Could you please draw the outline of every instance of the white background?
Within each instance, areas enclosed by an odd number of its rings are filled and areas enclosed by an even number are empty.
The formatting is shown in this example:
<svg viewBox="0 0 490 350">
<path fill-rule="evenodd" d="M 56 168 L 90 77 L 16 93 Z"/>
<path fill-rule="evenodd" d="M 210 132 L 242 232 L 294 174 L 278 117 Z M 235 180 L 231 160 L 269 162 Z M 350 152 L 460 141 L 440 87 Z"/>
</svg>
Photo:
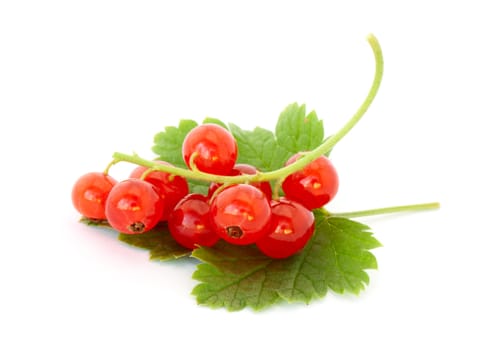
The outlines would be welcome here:
<svg viewBox="0 0 490 350">
<path fill-rule="evenodd" d="M 223 349 L 275 348 L 389 349 L 444 348 L 488 349 L 489 281 L 489 211 L 488 131 L 490 84 L 490 25 L 486 1 L 342 1 L 335 5 L 317 1 L 174 1 L 97 1 L 2 1 L 0 7 L 0 139 L 1 146 L 0 345 L 2 349 L 62 348 L 69 349 L 152 349 L 197 347 Z M 371 284 L 358 296 L 329 295 L 308 305 L 282 305 L 258 313 L 247 310 L 235 313 L 198 306 L 190 294 L 195 282 L 190 278 L 195 266 L 192 262 L 150 263 L 146 252 L 123 245 L 114 234 L 80 225 L 70 200 L 71 185 L 84 172 L 104 169 L 114 151 L 132 152 L 151 157 L 152 135 L 182 118 L 201 120 L 209 115 L 250 129 L 258 125 L 273 129 L 277 115 L 291 102 L 305 103 L 323 119 L 327 133 L 335 132 L 355 111 L 369 88 L 374 67 L 371 52 L 365 38 L 369 32 L 377 35 L 385 54 L 385 76 L 379 95 L 365 117 L 331 154 L 342 179 L 339 193 L 329 210 L 344 211 L 440 200 L 439 211 L 359 219 L 370 226 L 384 246 L 375 251 L 380 269 L 370 272 Z M 122 180 L 129 168 L 118 164 L 113 175 Z"/>
</svg>

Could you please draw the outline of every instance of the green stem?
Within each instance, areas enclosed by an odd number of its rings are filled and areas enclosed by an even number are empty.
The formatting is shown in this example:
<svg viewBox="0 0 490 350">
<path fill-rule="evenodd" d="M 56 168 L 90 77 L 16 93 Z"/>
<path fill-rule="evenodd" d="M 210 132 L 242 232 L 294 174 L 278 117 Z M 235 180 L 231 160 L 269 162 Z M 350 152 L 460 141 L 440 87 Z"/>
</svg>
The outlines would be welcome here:
<svg viewBox="0 0 490 350">
<path fill-rule="evenodd" d="M 314 160 L 330 151 L 359 121 L 366 112 L 374 99 L 379 89 L 383 73 L 384 62 L 381 48 L 377 39 L 371 34 L 366 38 L 373 51 L 375 62 L 375 72 L 373 81 L 369 92 L 364 101 L 356 112 L 342 128 L 335 134 L 330 137 L 320 146 L 309 152 L 295 162 L 280 169 L 268 172 L 260 173 L 253 175 L 229 176 L 221 176 L 175 167 L 170 167 L 151 161 L 146 160 L 136 155 L 129 155 L 116 152 L 113 156 L 114 161 L 125 161 L 144 166 L 153 168 L 155 170 L 163 171 L 190 179 L 231 184 L 237 183 L 269 181 L 284 178 L 293 173 L 299 171 Z"/>
<path fill-rule="evenodd" d="M 108 174 L 112 166 L 119 162 L 120 161 L 115 158 L 113 158 L 113 159 L 106 167 L 103 172 L 105 175 L 109 175 Z"/>
<path fill-rule="evenodd" d="M 405 212 L 414 211 L 418 211 L 431 210 L 440 208 L 440 204 L 437 202 L 432 202 L 428 203 L 425 203 L 409 205 L 396 206 L 365 210 L 359 211 L 348 212 L 338 213 L 334 213 L 328 212 L 328 216 L 343 217 L 350 218 L 370 216 L 387 214 Z"/>
<path fill-rule="evenodd" d="M 183 177 L 190 179 L 199 180 L 208 182 L 229 183 L 243 183 L 249 181 L 253 181 L 258 176 L 256 175 L 224 176 L 211 174 L 198 171 L 195 171 L 179 167 L 169 166 L 150 160 L 141 157 L 136 154 L 131 155 L 118 152 L 114 152 L 113 158 L 118 161 L 123 161 L 150 168 L 155 171 L 160 171 Z"/>
<path fill-rule="evenodd" d="M 313 161 L 322 155 L 328 153 L 360 120 L 366 112 L 373 101 L 380 87 L 384 69 L 384 62 L 380 44 L 374 35 L 370 34 L 367 39 L 373 51 L 376 67 L 373 81 L 369 92 L 364 101 L 353 116 L 349 120 L 339 131 L 330 137 L 322 144 L 318 147 L 310 152 L 305 153 L 305 155 L 290 165 L 286 167 L 277 170 L 262 174 L 263 176 L 260 180 L 270 180 L 283 177 L 300 170 Z"/>
</svg>

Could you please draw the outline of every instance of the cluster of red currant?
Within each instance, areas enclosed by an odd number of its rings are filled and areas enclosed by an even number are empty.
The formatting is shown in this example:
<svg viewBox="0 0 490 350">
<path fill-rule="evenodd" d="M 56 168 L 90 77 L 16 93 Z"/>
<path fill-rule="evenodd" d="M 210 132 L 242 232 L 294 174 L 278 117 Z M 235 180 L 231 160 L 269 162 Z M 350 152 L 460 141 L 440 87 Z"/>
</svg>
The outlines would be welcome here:
<svg viewBox="0 0 490 350">
<path fill-rule="evenodd" d="M 162 221 L 166 221 L 171 234 L 178 243 L 190 249 L 200 246 L 213 246 L 220 238 L 233 244 L 244 245 L 255 243 L 264 254 L 273 258 L 285 258 L 302 249 L 313 234 L 315 221 L 312 210 L 323 206 L 335 196 L 338 188 L 338 175 L 327 157 L 321 156 L 300 170 L 288 175 L 281 183 L 284 197 L 273 198 L 271 185 L 268 181 L 261 182 L 220 184 L 215 182 L 210 184 L 207 196 L 190 192 L 185 177 L 140 166 L 131 173 L 129 179 L 119 182 L 107 174 L 94 172 L 84 175 L 75 183 L 72 193 L 73 205 L 83 215 L 92 219 L 105 219 L 114 229 L 127 234 L 136 234 L 148 231 Z M 209 174 L 225 176 L 255 175 L 258 170 L 251 165 L 236 164 L 238 152 L 237 142 L 228 130 L 215 124 L 203 124 L 190 131 L 183 142 L 182 151 L 184 161 L 191 170 Z M 286 166 L 298 160 L 302 155 L 297 153 L 287 161 Z"/>
</svg>

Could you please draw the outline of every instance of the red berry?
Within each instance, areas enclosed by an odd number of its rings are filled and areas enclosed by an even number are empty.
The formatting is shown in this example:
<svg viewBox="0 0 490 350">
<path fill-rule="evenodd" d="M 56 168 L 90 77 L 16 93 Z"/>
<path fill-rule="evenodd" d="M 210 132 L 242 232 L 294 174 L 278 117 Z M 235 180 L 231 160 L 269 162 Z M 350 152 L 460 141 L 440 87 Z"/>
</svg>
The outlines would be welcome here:
<svg viewBox="0 0 490 350">
<path fill-rule="evenodd" d="M 203 124 L 191 130 L 185 138 L 182 147 L 182 152 L 184 160 L 190 169 L 190 157 L 195 153 L 198 155 L 193 159 L 196 167 L 203 172 L 220 175 L 225 175 L 229 174 L 235 164 L 238 153 L 237 145 L 236 141 L 230 132 L 221 126 L 214 124 Z"/>
<path fill-rule="evenodd" d="M 106 204 L 106 214 L 109 224 L 115 229 L 123 233 L 130 234 L 134 234 L 146 232 L 152 228 L 160 221 L 163 209 L 163 201 L 154 185 L 148 182 L 138 179 L 127 179 L 117 184 L 110 192 Z"/>
<path fill-rule="evenodd" d="M 256 243 L 257 247 L 266 255 L 273 258 L 285 258 L 290 256 L 303 249 L 313 234 L 315 223 L 313 213 L 302 205 L 297 202 L 283 198 L 278 201 L 273 201 L 271 206 L 272 210 L 272 216 L 271 227 L 268 233 L 261 238 Z"/>
<path fill-rule="evenodd" d="M 211 215 L 212 223 L 217 234 L 225 240 L 233 244 L 244 245 L 253 243 L 267 232 L 269 228 L 271 219 L 271 210 L 269 201 L 263 192 L 252 186 L 247 184 L 240 184 L 230 186 L 219 193 L 211 203 Z"/>
<path fill-rule="evenodd" d="M 188 184 L 185 178 L 160 171 L 152 171 L 145 176 L 144 180 L 152 184 L 156 187 L 164 202 L 164 207 L 161 221 L 166 221 L 175 206 L 183 197 L 187 195 L 189 191 Z M 131 171 L 130 178 L 140 178 L 142 175 L 148 168 L 140 166 Z M 163 161 L 156 161 L 159 163 L 169 166 L 173 165 Z"/>
<path fill-rule="evenodd" d="M 297 201 L 310 210 L 321 207 L 331 201 L 338 191 L 339 182 L 337 172 L 329 159 L 325 156 L 321 156 L 309 164 L 301 170 L 292 174 L 287 177 L 282 184 L 282 188 L 287 198 Z M 300 156 L 300 154 L 296 154 L 287 161 L 286 166 L 294 163 Z"/>
<path fill-rule="evenodd" d="M 178 203 L 170 214 L 168 222 L 170 232 L 174 239 L 181 245 L 192 250 L 198 246 L 212 246 L 219 240 L 219 236 L 215 233 L 211 224 L 210 215 L 210 207 L 205 196 L 198 194 L 189 194 Z"/>
<path fill-rule="evenodd" d="M 80 177 L 76 182 L 72 190 L 72 201 L 75 208 L 79 213 L 88 218 L 93 219 L 106 219 L 105 210 L 105 205 L 108 194 L 117 182 L 115 179 L 108 175 L 100 172 L 91 172 Z"/>
</svg>

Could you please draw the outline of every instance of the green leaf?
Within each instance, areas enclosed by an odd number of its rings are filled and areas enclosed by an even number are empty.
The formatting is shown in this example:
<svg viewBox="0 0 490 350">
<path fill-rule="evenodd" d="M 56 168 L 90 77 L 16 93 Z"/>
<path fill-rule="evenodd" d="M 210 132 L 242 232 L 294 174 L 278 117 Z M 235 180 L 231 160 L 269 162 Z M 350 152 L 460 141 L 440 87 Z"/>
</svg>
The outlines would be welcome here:
<svg viewBox="0 0 490 350">
<path fill-rule="evenodd" d="M 168 162 L 176 166 L 183 167 L 187 167 L 182 156 L 182 144 L 187 133 L 198 125 L 194 120 L 181 120 L 178 127 L 170 126 L 165 127 L 165 130 L 156 134 L 154 138 L 154 145 L 152 149 L 155 154 L 158 155 L 158 159 Z"/>
<path fill-rule="evenodd" d="M 189 193 L 197 193 L 205 195 L 207 195 L 209 186 L 209 183 L 203 182 L 202 182 L 195 180 L 187 179 L 187 180 L 189 187 Z"/>
<path fill-rule="evenodd" d="M 82 216 L 79 221 L 82 223 L 86 224 L 88 226 L 93 226 L 110 227 L 107 220 L 101 219 L 91 219 L 84 216 Z"/>
<path fill-rule="evenodd" d="M 265 256 L 254 246 L 242 246 L 232 245 L 221 241 L 212 248 L 201 247 L 193 251 L 192 256 L 204 262 L 197 266 L 197 270 L 193 273 L 193 278 L 201 282 L 191 292 L 196 296 L 198 304 L 203 304 L 213 308 L 224 307 L 229 310 L 234 311 L 242 309 L 249 306 L 255 309 L 261 309 L 276 302 L 279 297 L 276 291 L 276 286 L 270 284 L 271 280 L 267 275 L 273 260 Z"/>
<path fill-rule="evenodd" d="M 263 172 L 265 172 L 281 168 L 284 164 L 291 154 L 284 148 L 278 144 L 274 135 L 271 131 L 258 127 L 251 131 L 247 131 L 243 130 L 234 124 L 230 124 L 230 129 L 237 142 L 239 151 L 238 154 L 238 163 L 245 163 L 253 165 Z"/>
<path fill-rule="evenodd" d="M 181 246 L 176 242 L 170 234 L 166 225 L 160 225 L 155 228 L 142 234 L 136 234 L 132 235 L 128 234 L 119 234 L 119 240 L 136 247 L 146 249 L 150 251 L 150 259 L 164 261 L 178 259 L 183 257 L 187 257 L 191 254 L 191 250 Z"/>
<path fill-rule="evenodd" d="M 317 247 L 312 247 L 312 257 L 318 254 L 324 258 L 319 260 L 323 262 L 324 277 L 328 288 L 338 293 L 342 293 L 347 292 L 357 294 L 369 283 L 369 277 L 365 270 L 370 269 L 377 269 L 377 262 L 375 257 L 370 250 L 381 246 L 380 242 L 373 237 L 369 227 L 361 223 L 346 218 L 336 217 L 328 217 L 321 210 L 315 211 L 316 236 L 314 243 Z"/>
<path fill-rule="evenodd" d="M 223 127 L 223 128 L 228 129 L 228 127 L 225 123 L 218 119 L 210 117 L 206 117 L 203 121 L 202 125 L 203 124 L 216 124 Z"/>
<path fill-rule="evenodd" d="M 276 125 L 275 131 L 277 139 L 277 143 L 288 150 L 292 154 L 302 151 L 309 151 L 319 146 L 324 141 L 324 135 L 323 122 L 318 119 L 315 110 L 306 115 L 306 109 L 305 105 L 298 105 L 296 102 L 286 107 L 280 115 Z"/>
<path fill-rule="evenodd" d="M 299 253 L 287 259 L 272 259 L 265 256 L 254 246 L 235 246 L 222 242 L 211 248 L 202 247 L 193 251 L 192 255 L 201 261 L 192 277 L 200 282 L 193 290 L 198 303 L 214 308 L 223 307 L 231 311 L 235 311 L 248 307 L 259 310 L 284 301 L 308 303 L 312 300 L 325 296 L 329 289 L 338 293 L 348 292 L 358 294 L 370 280 L 365 270 L 377 268 L 376 258 L 368 250 L 381 246 L 366 225 L 344 218 L 328 217 L 322 211 L 315 211 L 316 226 L 315 234 L 304 249 Z"/>
</svg>

